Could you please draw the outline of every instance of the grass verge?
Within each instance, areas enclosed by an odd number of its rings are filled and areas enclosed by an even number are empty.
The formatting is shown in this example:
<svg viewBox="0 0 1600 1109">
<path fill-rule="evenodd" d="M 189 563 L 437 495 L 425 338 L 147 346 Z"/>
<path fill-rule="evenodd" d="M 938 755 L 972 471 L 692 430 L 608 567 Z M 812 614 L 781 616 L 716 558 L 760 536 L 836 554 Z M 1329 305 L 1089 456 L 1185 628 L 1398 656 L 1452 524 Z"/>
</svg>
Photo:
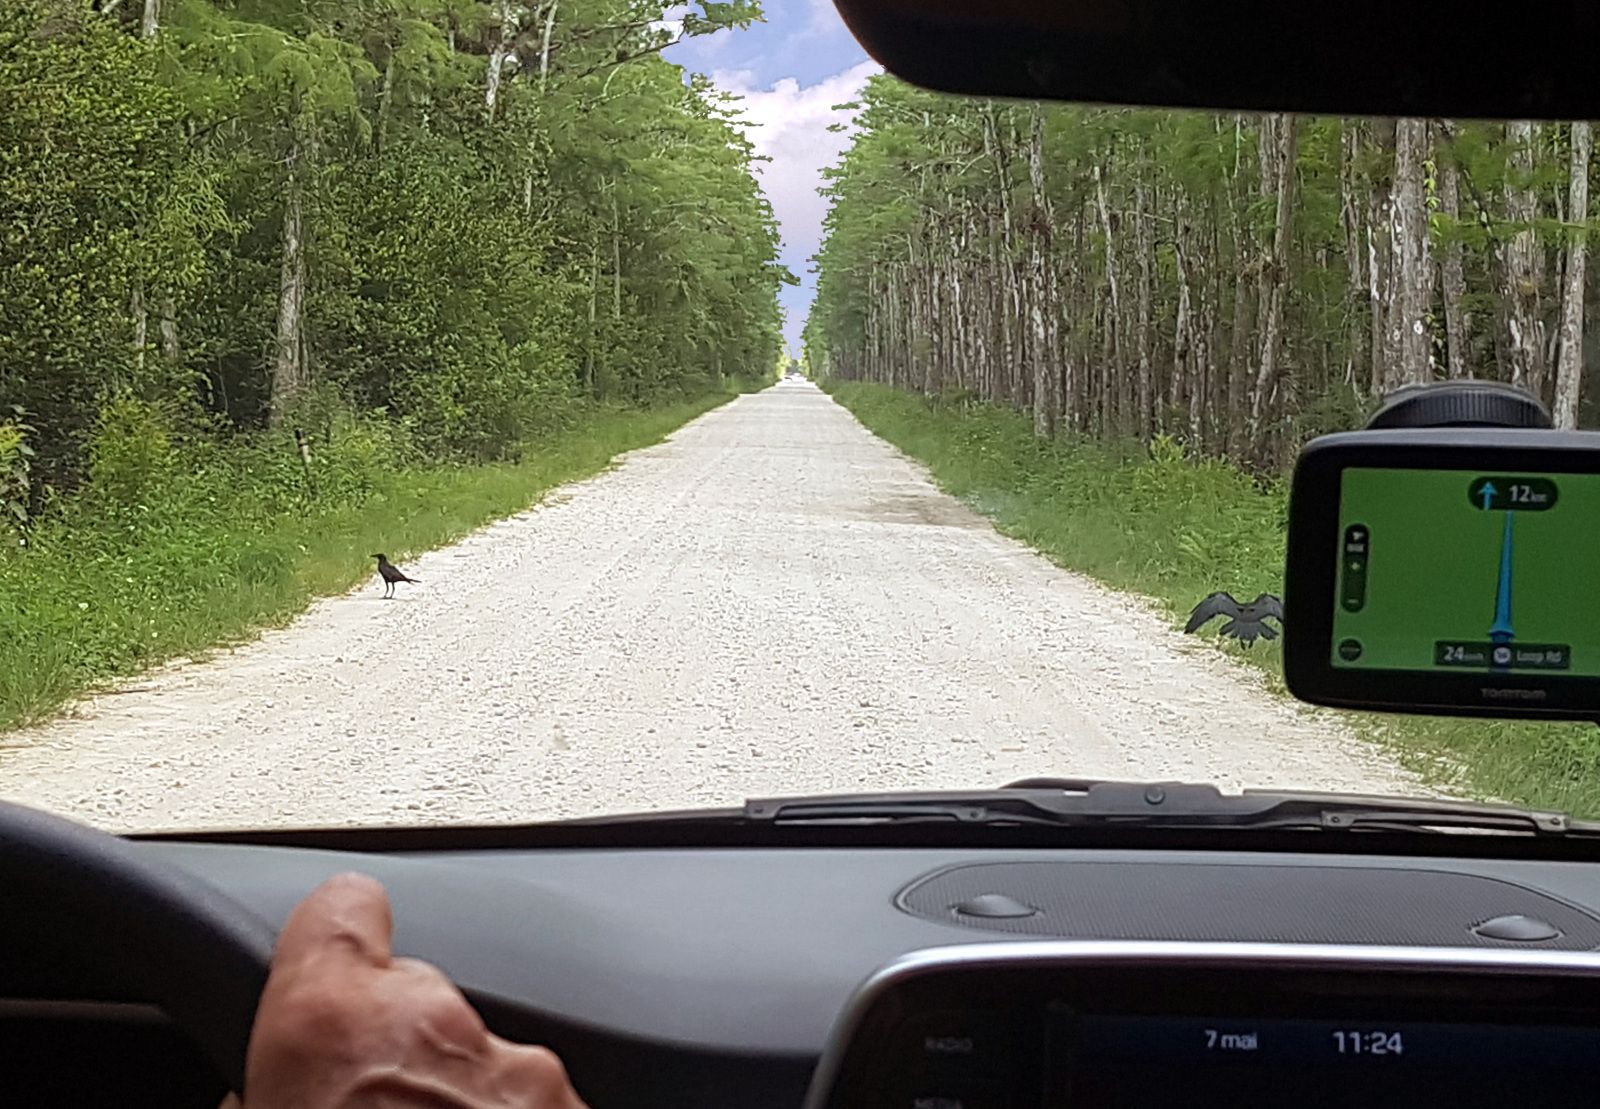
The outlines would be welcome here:
<svg viewBox="0 0 1600 1109">
<path fill-rule="evenodd" d="M 619 453 L 654 444 L 692 418 L 733 398 L 730 392 L 648 409 L 589 408 L 526 449 L 516 463 L 465 466 L 361 464 L 361 452 L 346 450 L 340 461 L 360 477 L 356 489 L 330 475 L 315 498 L 300 489 L 298 459 L 275 444 L 270 458 L 259 448 L 185 455 L 181 473 L 114 507 L 92 502 L 72 505 L 36 529 L 27 548 L 0 549 L 0 731 L 39 721 L 91 686 L 181 656 L 239 641 L 261 627 L 286 624 L 318 596 L 341 593 L 373 574 L 370 553 L 382 550 L 398 561 L 409 554 L 452 543 L 486 522 L 520 511 L 556 485 L 598 473 Z"/>
<path fill-rule="evenodd" d="M 1218 588 L 1243 596 L 1281 589 L 1287 498 L 1282 485 L 1264 488 L 1222 462 L 1186 459 L 1177 445 L 1159 440 L 1153 447 L 1118 450 L 1082 441 L 1039 442 L 1025 417 L 988 405 L 932 401 L 885 386 L 829 382 L 828 390 L 871 430 L 926 466 L 939 485 L 990 518 L 1001 531 L 1027 543 L 1064 567 L 1086 573 L 1117 588 L 1145 594 L 1164 604 L 1178 623 L 1201 597 Z M 1403 764 L 1455 792 L 1600 817 L 1600 732 L 1593 725 L 1509 722 L 1342 713 L 1358 732 L 1393 751 Z M 1281 691 L 1281 655 L 1275 646 L 1245 650 L 1230 644 L 1221 648 L 1266 670 Z"/>
</svg>

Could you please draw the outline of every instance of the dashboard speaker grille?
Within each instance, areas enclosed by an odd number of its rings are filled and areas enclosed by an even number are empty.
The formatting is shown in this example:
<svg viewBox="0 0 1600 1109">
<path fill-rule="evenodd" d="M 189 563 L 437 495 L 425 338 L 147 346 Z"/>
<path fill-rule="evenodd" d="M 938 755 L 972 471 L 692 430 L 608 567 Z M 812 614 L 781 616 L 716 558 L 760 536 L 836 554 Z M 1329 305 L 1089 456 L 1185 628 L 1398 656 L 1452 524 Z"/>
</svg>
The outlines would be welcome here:
<svg viewBox="0 0 1600 1109">
<path fill-rule="evenodd" d="M 1600 948 L 1600 920 L 1565 902 L 1508 881 L 1444 871 L 1396 868 L 1209 864 L 1016 862 L 964 865 L 933 872 L 908 885 L 896 898 L 900 909 L 916 916 L 986 932 L 1069 939 L 1164 940 L 1446 946 L 1580 951 Z M 1537 941 L 1498 940 L 1473 933 L 1478 924 L 1504 916 L 1521 916 L 1550 925 L 1558 935 Z M 980 916 L 985 905 L 1018 902 L 1037 911 L 1028 915 Z"/>
</svg>

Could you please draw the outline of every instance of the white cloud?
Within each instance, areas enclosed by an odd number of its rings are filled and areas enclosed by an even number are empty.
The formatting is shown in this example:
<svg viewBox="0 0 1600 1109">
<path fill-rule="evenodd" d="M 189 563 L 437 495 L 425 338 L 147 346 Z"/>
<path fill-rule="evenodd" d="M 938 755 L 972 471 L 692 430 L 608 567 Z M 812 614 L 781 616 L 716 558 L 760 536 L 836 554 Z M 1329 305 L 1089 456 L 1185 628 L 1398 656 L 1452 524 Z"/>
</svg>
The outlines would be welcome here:
<svg viewBox="0 0 1600 1109">
<path fill-rule="evenodd" d="M 841 19 L 833 0 L 808 0 L 808 17 L 805 35 L 831 35 L 840 28 Z"/>
<path fill-rule="evenodd" d="M 684 55 L 679 61 L 693 61 L 689 68 L 698 70 L 712 63 L 719 56 L 723 54 L 734 41 L 739 32 L 732 29 L 723 29 L 711 33 L 694 36 L 684 40 L 681 45 L 674 48 Z"/>
<path fill-rule="evenodd" d="M 869 59 L 806 87 L 793 77 L 784 77 L 766 89 L 758 86 L 750 70 L 713 73 L 712 79 L 720 89 L 742 96 L 746 131 L 758 155 L 771 159 L 757 164 L 756 171 L 782 230 L 786 263 L 798 273 L 820 245 L 827 202 L 816 191 L 823 184 L 822 169 L 835 164 L 851 139 L 848 131 L 829 132 L 830 125 L 850 122 L 853 113 L 835 107 L 858 97 L 868 79 L 882 69 Z M 793 339 L 803 321 L 791 315 L 787 330 Z"/>
</svg>

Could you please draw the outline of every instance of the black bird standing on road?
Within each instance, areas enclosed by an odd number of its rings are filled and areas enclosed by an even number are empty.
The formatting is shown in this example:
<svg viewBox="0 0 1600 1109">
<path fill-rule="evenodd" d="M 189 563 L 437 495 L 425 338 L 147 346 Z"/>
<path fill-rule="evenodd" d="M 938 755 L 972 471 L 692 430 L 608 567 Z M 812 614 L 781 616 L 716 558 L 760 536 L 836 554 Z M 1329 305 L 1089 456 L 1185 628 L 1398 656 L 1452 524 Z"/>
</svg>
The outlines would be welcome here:
<svg viewBox="0 0 1600 1109">
<path fill-rule="evenodd" d="M 384 599 L 391 599 L 395 585 L 400 582 L 417 583 L 417 579 L 409 577 L 388 561 L 385 554 L 379 553 L 371 556 L 377 560 L 377 569 L 385 584 Z"/>
<path fill-rule="evenodd" d="M 1269 618 L 1281 624 L 1283 620 L 1282 604 L 1278 597 L 1263 593 L 1253 601 L 1241 604 L 1229 592 L 1212 592 L 1195 607 L 1184 629 L 1186 633 L 1194 633 L 1207 623 L 1219 616 L 1228 618 L 1220 630 L 1220 635 L 1234 637 L 1250 648 L 1257 638 L 1277 639 L 1279 631 L 1266 622 Z"/>
</svg>

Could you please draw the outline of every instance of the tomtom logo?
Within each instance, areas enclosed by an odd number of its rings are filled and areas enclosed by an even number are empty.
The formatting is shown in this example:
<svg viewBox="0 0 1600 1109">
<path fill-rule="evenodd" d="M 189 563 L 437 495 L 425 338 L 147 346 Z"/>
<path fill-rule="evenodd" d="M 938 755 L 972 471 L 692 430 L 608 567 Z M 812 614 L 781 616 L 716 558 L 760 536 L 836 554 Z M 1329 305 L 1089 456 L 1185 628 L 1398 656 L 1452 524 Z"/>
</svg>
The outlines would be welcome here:
<svg viewBox="0 0 1600 1109">
<path fill-rule="evenodd" d="M 1481 694 L 1485 699 L 1498 700 L 1536 701 L 1547 699 L 1548 691 L 1541 689 L 1519 689 L 1484 687 L 1479 689 Z"/>
</svg>

